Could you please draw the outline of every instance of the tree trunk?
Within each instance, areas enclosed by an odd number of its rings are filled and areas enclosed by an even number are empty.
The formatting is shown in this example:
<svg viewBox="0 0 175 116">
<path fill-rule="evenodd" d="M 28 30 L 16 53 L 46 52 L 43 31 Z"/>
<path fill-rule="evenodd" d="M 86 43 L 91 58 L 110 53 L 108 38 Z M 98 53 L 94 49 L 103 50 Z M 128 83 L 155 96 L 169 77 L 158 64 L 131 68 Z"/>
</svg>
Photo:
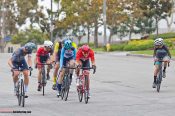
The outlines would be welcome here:
<svg viewBox="0 0 175 116">
<path fill-rule="evenodd" d="M 110 30 L 110 34 L 109 38 L 108 43 L 111 43 L 111 38 L 112 40 L 113 32 L 111 28 Z"/>
<path fill-rule="evenodd" d="M 156 38 L 157 38 L 159 33 L 158 26 L 158 18 L 156 16 Z"/>
<path fill-rule="evenodd" d="M 131 40 L 132 36 L 132 29 L 130 27 L 129 36 L 129 40 Z"/>
<path fill-rule="evenodd" d="M 88 26 L 87 30 L 88 28 L 88 40 L 87 42 L 89 45 L 90 41 L 90 27 Z"/>
<path fill-rule="evenodd" d="M 94 33 L 95 31 L 94 36 L 94 47 L 97 48 L 98 48 L 98 22 L 96 20 L 95 24 L 95 28 Z"/>
</svg>

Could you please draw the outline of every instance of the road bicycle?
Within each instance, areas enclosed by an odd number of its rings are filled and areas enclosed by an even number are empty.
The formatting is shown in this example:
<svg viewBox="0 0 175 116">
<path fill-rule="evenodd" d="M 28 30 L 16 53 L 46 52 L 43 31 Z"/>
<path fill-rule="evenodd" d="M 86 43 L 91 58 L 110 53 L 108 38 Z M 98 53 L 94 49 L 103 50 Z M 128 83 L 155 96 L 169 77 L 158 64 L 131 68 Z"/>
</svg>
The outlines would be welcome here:
<svg viewBox="0 0 175 116">
<path fill-rule="evenodd" d="M 22 73 L 23 69 L 19 68 L 18 71 L 20 71 L 20 74 L 18 76 L 18 80 L 16 88 L 16 94 L 18 101 L 18 105 L 20 106 L 21 104 L 23 108 L 25 105 L 25 97 L 26 99 L 25 93 L 24 84 L 24 80 L 23 71 Z M 29 75 L 30 77 L 31 75 L 31 70 Z"/>
<path fill-rule="evenodd" d="M 84 100 L 86 104 L 88 103 L 89 95 L 89 70 L 94 68 L 90 67 L 82 67 L 79 69 L 82 69 L 82 74 L 78 76 L 80 77 L 77 78 L 77 83 L 78 83 L 77 87 L 77 91 L 79 100 L 79 102 L 82 102 L 83 96 L 84 93 Z"/>
</svg>

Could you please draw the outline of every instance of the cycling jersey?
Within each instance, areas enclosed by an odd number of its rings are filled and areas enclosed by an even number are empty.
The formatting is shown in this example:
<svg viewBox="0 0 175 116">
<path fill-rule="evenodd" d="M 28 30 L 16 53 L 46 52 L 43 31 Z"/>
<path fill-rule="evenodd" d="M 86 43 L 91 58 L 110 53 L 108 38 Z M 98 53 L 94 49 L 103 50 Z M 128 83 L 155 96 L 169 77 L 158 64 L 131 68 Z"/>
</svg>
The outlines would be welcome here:
<svg viewBox="0 0 175 116">
<path fill-rule="evenodd" d="M 91 61 L 94 61 L 95 60 L 94 56 L 94 52 L 91 48 L 89 51 L 89 53 L 87 57 L 84 57 L 83 53 L 82 55 L 82 49 L 81 48 L 77 51 L 76 58 L 77 61 L 82 60 L 83 61 L 91 59 Z"/>
<path fill-rule="evenodd" d="M 61 52 L 60 63 L 60 67 L 61 69 L 63 65 L 66 66 L 66 62 L 72 60 L 70 59 L 75 59 L 76 57 L 76 50 L 73 46 L 71 49 L 67 50 L 64 48 L 62 48 Z"/>
<path fill-rule="evenodd" d="M 171 58 L 171 55 L 168 49 L 167 46 L 163 45 L 162 48 L 154 48 L 154 53 L 153 53 L 153 57 L 161 57 L 161 56 L 163 57 L 167 55 Z M 159 54 L 161 54 L 159 55 Z M 160 56 L 160 55 L 162 55 Z M 167 54 L 166 54 L 167 53 Z"/>
<path fill-rule="evenodd" d="M 25 47 L 20 47 L 22 48 L 18 48 L 12 55 L 12 58 L 11 58 L 13 66 L 13 69 L 17 69 L 21 68 L 23 70 L 28 69 L 28 66 L 25 59 L 26 54 L 25 54 L 23 50 L 24 48 Z M 28 54 L 29 56 L 32 54 Z"/>
<path fill-rule="evenodd" d="M 50 51 L 50 52 L 45 50 L 44 47 L 40 47 L 37 51 L 36 56 L 37 56 L 37 60 L 39 63 L 43 63 L 47 61 L 49 57 L 52 53 L 52 51 Z"/>
<path fill-rule="evenodd" d="M 12 61 L 12 62 L 16 62 L 20 63 L 21 61 L 25 60 L 25 57 L 26 55 L 23 50 L 24 48 L 25 47 L 20 47 L 22 48 L 18 48 L 12 55 L 12 59 L 11 57 Z M 27 54 L 30 55 L 32 54 Z"/>
</svg>

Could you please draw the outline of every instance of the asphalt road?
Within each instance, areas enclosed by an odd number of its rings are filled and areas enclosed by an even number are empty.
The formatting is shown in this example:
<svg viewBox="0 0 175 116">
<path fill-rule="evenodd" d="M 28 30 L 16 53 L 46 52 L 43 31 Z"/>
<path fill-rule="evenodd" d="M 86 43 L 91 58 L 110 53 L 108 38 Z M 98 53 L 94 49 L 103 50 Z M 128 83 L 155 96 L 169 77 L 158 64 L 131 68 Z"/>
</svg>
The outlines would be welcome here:
<svg viewBox="0 0 175 116">
<path fill-rule="evenodd" d="M 174 107 L 175 109 L 175 64 L 173 60 L 170 65 L 171 66 L 167 70 L 167 77 L 163 80 L 161 88 L 160 93 L 157 93 L 155 89 L 152 88 L 153 76 L 153 60 L 150 58 L 136 57 L 128 56 L 124 56 L 124 54 L 112 54 L 114 53 L 106 54 L 96 54 L 97 70 L 96 74 L 94 76 L 91 72 L 91 97 L 88 104 L 84 104 L 84 100 L 81 104 L 78 100 L 78 97 L 76 92 L 75 83 L 75 78 L 74 78 L 69 95 L 68 101 L 64 101 L 56 97 L 56 92 L 51 89 L 52 85 L 52 81 L 48 81 L 46 88 L 46 95 L 42 97 L 42 93 L 37 91 L 37 87 L 36 70 L 34 70 L 30 78 L 29 93 L 28 91 L 29 98 L 26 99 L 26 104 L 24 108 L 18 106 L 16 96 L 14 96 L 12 79 L 9 67 L 7 65 L 7 60 L 12 54 L 2 54 L 1 52 L 0 57 L 0 116 L 28 115 L 37 116 L 174 116 L 175 112 Z M 1 113 L 4 112 L 9 112 L 11 111 L 30 111 L 32 112 L 27 114 L 23 113 Z"/>
</svg>

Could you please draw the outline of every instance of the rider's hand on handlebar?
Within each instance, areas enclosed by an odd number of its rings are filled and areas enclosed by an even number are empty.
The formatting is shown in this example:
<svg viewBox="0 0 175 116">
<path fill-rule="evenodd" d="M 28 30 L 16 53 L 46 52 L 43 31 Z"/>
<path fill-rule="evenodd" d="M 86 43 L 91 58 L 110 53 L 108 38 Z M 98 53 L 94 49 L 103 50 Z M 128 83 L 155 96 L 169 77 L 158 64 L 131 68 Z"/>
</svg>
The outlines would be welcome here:
<svg viewBox="0 0 175 116">
<path fill-rule="evenodd" d="M 96 66 L 94 65 L 92 65 L 93 71 L 94 69 L 93 74 L 95 74 L 96 70 Z"/>
<path fill-rule="evenodd" d="M 31 67 L 29 67 L 29 71 L 32 71 L 34 69 Z"/>
<path fill-rule="evenodd" d="M 82 67 L 81 66 L 80 64 L 78 65 L 77 66 L 78 69 Z"/>
</svg>

